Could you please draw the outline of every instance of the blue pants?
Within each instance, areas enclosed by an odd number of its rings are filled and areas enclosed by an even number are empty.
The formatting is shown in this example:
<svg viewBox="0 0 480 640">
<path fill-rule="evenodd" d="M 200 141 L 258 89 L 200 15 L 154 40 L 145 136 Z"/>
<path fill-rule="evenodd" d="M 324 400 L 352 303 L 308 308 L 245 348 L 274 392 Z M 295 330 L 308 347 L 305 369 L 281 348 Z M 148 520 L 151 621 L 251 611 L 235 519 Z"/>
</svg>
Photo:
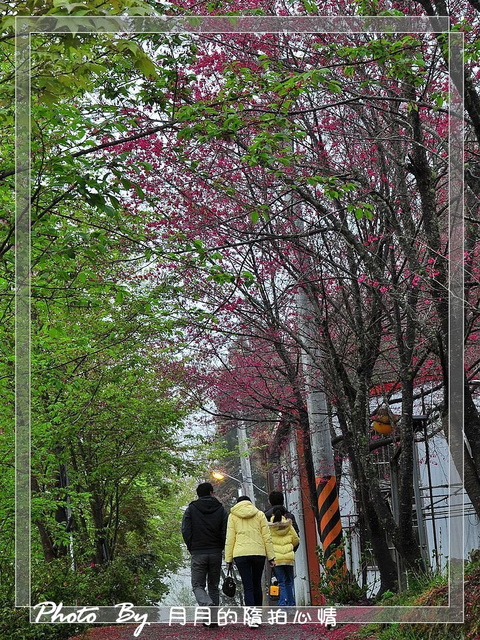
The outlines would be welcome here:
<svg viewBox="0 0 480 640">
<path fill-rule="evenodd" d="M 240 574 L 244 591 L 244 602 L 245 606 L 262 606 L 263 601 L 263 597 L 261 580 L 266 558 L 263 556 L 244 556 L 233 558 Z"/>
<path fill-rule="evenodd" d="M 294 583 L 294 569 L 293 565 L 277 565 L 274 570 L 279 584 L 280 591 L 279 606 L 295 606 Z"/>
<path fill-rule="evenodd" d="M 218 552 L 216 553 L 194 554 L 191 557 L 191 578 L 192 588 L 196 599 L 199 606 L 219 606 L 219 584 L 221 573 L 222 554 Z M 208 583 L 208 594 L 206 589 Z"/>
</svg>

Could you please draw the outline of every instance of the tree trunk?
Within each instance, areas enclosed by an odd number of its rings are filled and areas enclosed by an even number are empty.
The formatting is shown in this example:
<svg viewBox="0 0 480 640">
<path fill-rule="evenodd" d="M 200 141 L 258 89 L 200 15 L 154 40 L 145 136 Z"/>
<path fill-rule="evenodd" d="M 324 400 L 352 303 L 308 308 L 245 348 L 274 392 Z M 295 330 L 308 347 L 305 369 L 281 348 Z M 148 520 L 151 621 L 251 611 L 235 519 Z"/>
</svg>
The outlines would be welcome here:
<svg viewBox="0 0 480 640">
<path fill-rule="evenodd" d="M 310 504 L 316 520 L 318 521 L 318 509 L 316 487 L 316 481 L 314 467 L 312 450 L 310 436 L 310 429 L 307 410 L 304 406 L 300 411 L 300 422 L 301 432 L 303 437 L 304 457 L 309 488 L 309 496 Z"/>
<path fill-rule="evenodd" d="M 54 544 L 52 539 L 46 528 L 41 521 L 37 520 L 35 523 L 38 529 L 45 561 L 48 563 L 53 561 L 57 557 L 56 554 Z"/>
<path fill-rule="evenodd" d="M 480 517 L 480 420 L 477 409 L 474 405 L 470 390 L 466 383 L 464 394 L 465 409 L 464 428 L 468 444 L 465 448 L 464 486 L 478 516 Z M 477 85 L 472 78 L 470 70 L 464 65 L 464 69 L 454 69 L 453 78 L 454 82 L 463 75 L 464 86 L 465 108 L 478 141 L 480 141 L 480 97 Z M 443 0 L 419 0 L 428 15 L 448 15 L 445 4 Z M 478 194 L 478 176 L 468 175 L 471 169 L 467 169 L 467 183 L 474 192 Z M 443 328 L 448 326 L 448 314 L 447 310 L 438 309 Z M 445 37 L 441 35 L 436 35 L 447 66 L 448 62 L 444 45 L 441 39 Z M 455 461 L 459 447 L 464 447 L 463 443 L 457 442 L 451 447 L 452 455 Z M 470 4 L 478 10 L 480 3 L 476 0 L 470 0 Z M 445 278 L 438 284 L 443 288 L 446 283 Z M 446 351 L 447 345 L 445 341 L 444 346 Z M 445 377 L 445 387 L 447 381 Z M 449 432 L 446 428 L 445 433 Z"/>
<path fill-rule="evenodd" d="M 398 588 L 398 576 L 397 567 L 389 548 L 386 535 L 386 531 L 379 520 L 372 500 L 368 488 L 368 481 L 362 473 L 355 459 L 355 452 L 350 443 L 350 438 L 349 440 L 348 451 L 353 473 L 358 489 L 358 493 L 361 503 L 362 518 L 365 523 L 372 550 L 380 575 L 381 585 L 377 596 L 387 591 L 397 592 Z"/>
<path fill-rule="evenodd" d="M 413 425 L 413 380 L 408 379 L 402 383 L 402 406 L 401 435 L 401 451 L 399 459 L 399 511 L 398 528 L 396 532 L 396 546 L 409 569 L 416 571 L 424 571 L 425 567 L 418 541 L 414 535 L 413 525 L 414 457 L 413 452 L 415 444 Z"/>
<path fill-rule="evenodd" d="M 95 528 L 95 562 L 100 565 L 109 562 L 110 556 L 108 546 L 105 534 L 104 508 L 103 503 L 97 493 L 93 493 L 91 500 L 91 508 L 93 520 Z"/>
<path fill-rule="evenodd" d="M 54 542 L 50 534 L 44 524 L 40 520 L 36 520 L 35 523 L 39 532 L 41 544 L 45 560 L 47 563 L 53 561 L 57 557 Z M 33 491 L 39 494 L 41 493 L 39 485 L 36 477 L 32 475 L 31 478 L 31 486 Z"/>
</svg>

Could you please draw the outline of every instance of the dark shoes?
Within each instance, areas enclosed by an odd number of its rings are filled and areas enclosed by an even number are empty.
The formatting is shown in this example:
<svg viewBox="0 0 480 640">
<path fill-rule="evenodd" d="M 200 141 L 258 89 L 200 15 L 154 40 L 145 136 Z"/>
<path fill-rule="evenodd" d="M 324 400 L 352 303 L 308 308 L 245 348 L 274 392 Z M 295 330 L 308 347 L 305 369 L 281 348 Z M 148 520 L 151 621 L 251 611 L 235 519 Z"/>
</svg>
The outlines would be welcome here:
<svg viewBox="0 0 480 640">
<path fill-rule="evenodd" d="M 215 628 L 219 626 L 217 622 L 213 622 L 209 623 L 202 623 L 203 625 L 203 627 L 211 628 Z"/>
</svg>

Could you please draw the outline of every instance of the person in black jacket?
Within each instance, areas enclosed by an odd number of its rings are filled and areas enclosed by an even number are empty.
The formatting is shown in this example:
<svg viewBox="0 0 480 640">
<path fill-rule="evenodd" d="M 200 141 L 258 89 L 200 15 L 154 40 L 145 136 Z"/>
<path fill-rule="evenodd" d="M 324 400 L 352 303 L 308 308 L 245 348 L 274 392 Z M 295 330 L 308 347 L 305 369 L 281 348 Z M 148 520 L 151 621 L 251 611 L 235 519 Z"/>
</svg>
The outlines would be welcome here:
<svg viewBox="0 0 480 640">
<path fill-rule="evenodd" d="M 264 512 L 268 521 L 270 521 L 275 509 L 280 508 L 281 510 L 281 515 L 288 519 L 292 520 L 292 525 L 298 536 L 299 534 L 299 528 L 294 515 L 290 512 L 285 509 L 284 504 L 284 494 L 280 491 L 272 491 L 269 495 L 269 502 L 271 507 Z M 294 551 L 297 550 L 299 545 L 294 546 Z"/>
<path fill-rule="evenodd" d="M 214 497 L 213 486 L 208 481 L 197 486 L 198 499 L 190 503 L 183 516 L 181 531 L 187 548 L 191 555 L 191 580 L 193 592 L 199 606 L 219 606 L 219 585 L 221 574 L 222 552 L 225 545 L 227 522 L 227 514 L 223 506 L 218 499 Z"/>
</svg>

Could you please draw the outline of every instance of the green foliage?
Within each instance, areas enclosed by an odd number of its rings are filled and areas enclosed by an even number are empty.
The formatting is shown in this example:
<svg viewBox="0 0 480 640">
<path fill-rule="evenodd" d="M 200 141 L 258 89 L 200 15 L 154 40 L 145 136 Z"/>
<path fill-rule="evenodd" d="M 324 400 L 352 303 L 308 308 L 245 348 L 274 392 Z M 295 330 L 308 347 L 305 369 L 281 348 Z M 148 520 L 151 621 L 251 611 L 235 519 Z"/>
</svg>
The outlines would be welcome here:
<svg viewBox="0 0 480 640">
<path fill-rule="evenodd" d="M 177 80 L 173 52 L 165 50 L 160 77 L 144 43 L 157 37 L 63 33 L 32 36 L 32 166 L 34 178 L 32 204 L 32 600 L 49 599 L 61 602 L 101 604 L 129 601 L 139 605 L 156 603 L 166 590 L 165 580 L 181 563 L 181 505 L 188 501 L 183 491 L 183 475 L 191 471 L 195 447 L 184 433 L 184 418 L 197 407 L 188 397 L 181 334 L 183 320 L 175 306 L 176 286 L 163 277 L 148 287 L 138 275 L 148 270 L 147 261 L 157 262 L 144 230 L 148 217 L 145 211 L 126 217 L 120 202 L 127 193 L 139 203 L 146 197 L 139 180 L 126 176 L 128 165 L 141 177 L 152 168 L 142 161 L 136 166 L 129 152 L 106 155 L 98 152 L 102 145 L 113 146 L 149 121 L 139 122 L 131 112 L 141 103 L 163 105 L 168 120 L 174 108 L 162 97 Z M 5 215 L 0 231 L 0 401 L 0 515 L 2 638 L 67 638 L 80 629 L 67 625 L 30 625 L 24 610 L 13 610 L 14 502 L 14 319 L 13 296 L 14 263 L 13 148 L 13 15 L 102 15 L 106 13 L 144 15 L 153 11 L 147 3 L 123 1 L 108 4 L 47 2 L 6 5 L 0 67 L 0 116 L 3 134 L 1 144 L 0 203 Z M 176 49 L 177 60 L 190 54 L 188 46 L 181 51 L 181 35 L 158 37 Z"/>
<path fill-rule="evenodd" d="M 14 567 L 12 560 L 7 568 L 2 561 L 1 571 L 0 590 L 0 637 L 15 640 L 65 640 L 82 631 L 85 627 L 84 625 L 66 624 L 46 624 L 36 625 L 30 623 L 30 611 L 26 608 L 14 608 L 12 604 L 14 600 Z"/>
<path fill-rule="evenodd" d="M 465 570 L 465 610 L 467 639 L 474 640 L 480 636 L 480 551 L 476 550 L 472 552 Z"/>
<path fill-rule="evenodd" d="M 321 569 L 321 577 L 318 588 L 325 598 L 327 603 L 331 604 L 336 603 L 344 605 L 351 604 L 355 604 L 362 601 L 366 598 L 367 587 L 360 587 L 354 577 L 351 573 L 344 574 L 344 556 L 339 556 L 333 566 L 327 567 L 326 559 L 321 548 L 318 546 L 316 551 Z"/>
<path fill-rule="evenodd" d="M 437 638 L 442 639 L 461 640 L 465 637 L 461 628 L 453 629 L 449 630 L 448 635 L 445 635 L 441 625 L 432 625 L 433 629 L 426 635 L 419 629 L 419 625 L 412 625 L 408 626 L 396 624 L 386 626 L 381 632 L 380 638 L 383 640 L 393 640 L 397 639 L 402 640 L 424 640 Z"/>
<path fill-rule="evenodd" d="M 474 552 L 465 568 L 465 624 L 405 625 L 398 624 L 390 625 L 369 625 L 360 632 L 360 637 L 370 638 L 374 637 L 380 640 L 474 640 L 478 637 L 480 630 L 480 602 L 479 598 L 480 572 L 480 556 L 478 552 Z M 379 604 L 393 606 L 445 606 L 448 601 L 448 584 L 446 575 L 435 575 L 411 581 L 409 589 L 399 594 L 384 594 Z"/>
<path fill-rule="evenodd" d="M 40 563 L 32 568 L 37 587 L 32 594 L 34 602 L 53 601 L 57 603 L 61 602 L 65 605 L 109 606 L 122 602 L 133 602 L 137 605 L 155 605 L 166 590 L 160 574 L 161 567 L 156 571 L 138 565 L 138 557 L 125 555 L 103 566 L 96 566 L 92 567 L 86 563 L 74 572 L 70 568 L 71 558 L 56 560 L 47 565 Z"/>
<path fill-rule="evenodd" d="M 132 548 L 139 548 L 139 529 L 145 546 L 137 559 L 166 555 L 166 560 L 157 567 L 166 569 L 173 560 L 170 537 L 161 538 L 152 532 L 152 519 L 161 507 L 164 495 L 171 501 L 178 475 L 191 469 L 183 455 L 191 449 L 188 439 L 181 441 L 182 420 L 190 407 L 183 403 L 181 389 L 176 382 L 177 392 L 172 392 L 173 384 L 166 375 L 159 376 L 159 370 L 166 367 L 164 351 L 153 351 L 150 341 L 163 340 L 171 325 L 164 331 L 159 305 L 166 311 L 168 291 L 142 292 L 130 285 L 123 300 L 98 286 L 98 271 L 92 287 L 81 284 L 82 294 L 69 296 L 67 306 L 41 300 L 36 303 L 32 360 L 32 440 L 33 448 L 32 467 L 36 483 L 32 505 L 33 517 L 47 530 L 54 549 L 68 546 L 67 510 L 73 515 L 73 555 L 96 557 L 97 564 L 107 563 L 118 554 L 132 558 Z M 68 472 L 68 485 L 59 483 L 59 470 L 62 466 Z M 83 301 L 81 317 L 77 311 L 79 299 Z M 133 508 L 141 505 L 143 509 L 128 516 Z M 98 557 L 100 546 L 106 548 L 105 555 Z M 65 518 L 58 519 L 58 509 L 64 512 Z M 169 517 L 167 522 L 179 524 L 174 518 Z"/>
<path fill-rule="evenodd" d="M 79 634 L 86 628 L 85 625 L 67 624 L 34 624 L 30 623 L 29 613 L 28 609 L 20 608 L 15 609 L 9 606 L 0 606 L 0 632 L 1 636 L 10 640 L 67 640 L 75 635 Z"/>
</svg>

